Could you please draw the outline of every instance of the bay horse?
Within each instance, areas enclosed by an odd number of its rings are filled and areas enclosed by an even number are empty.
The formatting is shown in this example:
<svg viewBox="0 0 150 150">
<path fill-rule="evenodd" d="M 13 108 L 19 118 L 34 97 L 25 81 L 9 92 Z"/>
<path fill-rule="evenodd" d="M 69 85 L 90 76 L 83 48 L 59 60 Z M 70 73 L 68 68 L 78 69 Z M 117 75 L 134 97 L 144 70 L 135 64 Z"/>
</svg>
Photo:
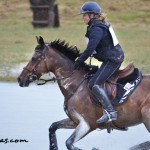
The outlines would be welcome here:
<svg viewBox="0 0 150 150">
<path fill-rule="evenodd" d="M 74 148 L 74 143 L 78 141 L 84 137 L 89 133 L 93 131 L 98 128 L 101 129 L 106 129 L 106 123 L 98 124 L 97 125 L 96 121 L 103 113 L 102 107 L 94 104 L 91 99 L 91 93 L 88 87 L 88 80 L 85 79 L 86 71 L 82 68 L 78 70 L 73 70 L 74 63 L 76 58 L 79 57 L 79 51 L 73 47 L 70 47 L 63 41 L 56 40 L 50 43 L 45 43 L 42 37 L 37 37 L 38 44 L 35 49 L 35 51 L 31 59 L 21 73 L 18 78 L 18 82 L 21 87 L 27 87 L 30 83 L 39 78 L 44 74 L 50 72 L 54 73 L 56 77 L 58 85 L 61 91 L 64 96 L 64 109 L 68 117 L 68 118 L 55 122 L 50 126 L 49 131 L 50 150 L 57 150 L 58 148 L 56 134 L 55 135 L 56 130 L 61 128 L 70 129 L 75 129 L 71 136 L 66 140 L 66 146 L 68 150 L 81 150 L 75 146 Z M 140 83 L 124 104 L 115 107 L 115 109 L 118 113 L 118 120 L 113 122 L 114 125 L 119 128 L 125 128 L 139 124 L 142 122 L 150 133 L 150 75 L 143 75 Z"/>
</svg>

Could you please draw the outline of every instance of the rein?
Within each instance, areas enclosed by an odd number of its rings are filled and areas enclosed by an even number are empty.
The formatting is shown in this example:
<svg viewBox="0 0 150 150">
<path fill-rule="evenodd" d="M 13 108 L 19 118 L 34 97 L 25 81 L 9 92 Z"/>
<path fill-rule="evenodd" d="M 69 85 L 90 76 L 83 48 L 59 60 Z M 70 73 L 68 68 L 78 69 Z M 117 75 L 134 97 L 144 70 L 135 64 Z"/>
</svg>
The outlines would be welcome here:
<svg viewBox="0 0 150 150">
<path fill-rule="evenodd" d="M 23 68 L 23 69 L 28 71 L 30 73 L 28 77 L 30 82 L 33 82 L 34 80 L 43 81 L 43 83 L 37 83 L 37 85 L 42 85 L 46 84 L 46 83 L 51 81 L 56 82 L 54 81 L 62 80 L 66 79 L 70 77 L 74 74 L 76 70 L 72 71 L 68 76 L 64 77 L 54 77 L 50 79 L 43 79 L 41 78 L 37 79 L 37 75 L 35 75 L 36 70 L 37 72 L 38 67 L 42 61 L 44 61 L 47 74 L 49 71 L 49 69 L 46 61 L 46 57 L 44 52 L 38 51 L 36 52 L 40 53 L 40 55 L 37 62 L 32 70 L 30 70 L 26 67 Z M 87 78 L 88 78 L 88 77 L 87 73 L 85 76 L 84 74 L 84 78 L 82 82 Z M 48 49 L 48 46 L 46 46 L 46 49 Z M 49 74 L 50 76 L 50 73 Z"/>
<path fill-rule="evenodd" d="M 47 79 L 39 79 L 39 81 L 44 81 L 44 83 L 39 83 L 36 85 L 43 85 L 47 83 L 48 82 L 53 81 L 54 82 L 59 80 L 63 80 L 68 78 L 72 76 L 76 70 L 75 69 L 72 73 L 65 77 L 54 77 L 50 79 L 46 80 Z"/>
<path fill-rule="evenodd" d="M 37 81 L 44 81 L 44 83 L 39 83 L 36 85 L 42 85 L 46 84 L 46 83 L 51 81 L 55 82 L 59 80 L 63 80 L 68 78 L 72 76 L 75 72 L 76 71 L 75 69 L 72 73 L 65 77 L 54 77 L 50 79 L 46 80 L 47 79 L 40 79 Z M 90 76 L 87 72 L 87 74 L 85 74 L 83 79 L 79 85 L 81 85 L 81 84 L 84 80 L 89 78 L 91 75 Z"/>
</svg>

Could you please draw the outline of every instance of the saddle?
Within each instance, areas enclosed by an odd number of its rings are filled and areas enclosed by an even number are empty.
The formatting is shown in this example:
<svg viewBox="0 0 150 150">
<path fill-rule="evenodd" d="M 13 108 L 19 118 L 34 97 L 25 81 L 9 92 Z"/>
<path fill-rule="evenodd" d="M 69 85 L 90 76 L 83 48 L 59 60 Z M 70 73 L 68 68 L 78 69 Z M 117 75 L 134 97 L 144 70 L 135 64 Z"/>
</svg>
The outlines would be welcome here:
<svg viewBox="0 0 150 150">
<path fill-rule="evenodd" d="M 120 79 L 125 78 L 132 74 L 133 73 L 135 68 L 133 64 L 132 63 L 130 64 L 125 68 L 121 70 L 121 69 L 117 71 L 114 75 L 105 82 L 102 86 L 107 92 L 111 100 L 115 99 L 117 92 L 117 81 Z"/>
</svg>

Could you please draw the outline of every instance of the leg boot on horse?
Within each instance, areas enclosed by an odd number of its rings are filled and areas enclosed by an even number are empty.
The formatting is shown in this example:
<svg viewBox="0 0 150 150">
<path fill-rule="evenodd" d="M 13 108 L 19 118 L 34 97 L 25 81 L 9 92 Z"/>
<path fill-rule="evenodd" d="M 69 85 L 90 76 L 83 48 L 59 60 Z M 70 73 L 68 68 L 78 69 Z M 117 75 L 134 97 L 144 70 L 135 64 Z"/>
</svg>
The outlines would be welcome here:
<svg viewBox="0 0 150 150">
<path fill-rule="evenodd" d="M 97 123 L 110 122 L 116 120 L 117 120 L 117 113 L 114 109 L 109 99 L 107 93 L 103 90 L 105 89 L 100 88 L 99 85 L 94 85 L 92 89 L 93 94 L 96 96 L 98 103 L 102 104 L 102 105 L 104 109 L 104 114 L 101 118 L 97 120 Z"/>
</svg>

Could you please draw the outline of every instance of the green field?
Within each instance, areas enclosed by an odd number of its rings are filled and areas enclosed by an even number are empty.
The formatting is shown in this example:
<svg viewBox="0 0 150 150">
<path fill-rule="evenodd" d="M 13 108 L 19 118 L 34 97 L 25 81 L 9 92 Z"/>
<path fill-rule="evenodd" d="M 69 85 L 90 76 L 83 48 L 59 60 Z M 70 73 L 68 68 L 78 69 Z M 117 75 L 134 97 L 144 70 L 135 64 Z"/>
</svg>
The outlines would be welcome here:
<svg viewBox="0 0 150 150">
<path fill-rule="evenodd" d="M 76 15 L 84 1 L 82 0 L 58 0 L 57 2 L 59 7 L 60 21 L 61 26 L 58 28 L 52 28 L 34 29 L 31 24 L 32 20 L 32 14 L 28 0 L 0 0 L 0 64 L 0 81 L 5 81 L 16 80 L 16 77 L 12 75 L 10 70 L 20 64 L 28 62 L 32 54 L 37 43 L 35 37 L 37 35 L 43 36 L 46 42 L 49 42 L 59 38 L 68 42 L 72 45 L 78 45 L 79 49 L 84 50 L 85 46 L 85 42 L 84 35 L 86 30 L 86 26 L 82 22 L 82 16 Z M 107 12 L 108 20 L 112 24 L 125 53 L 125 57 L 124 66 L 132 61 L 135 65 L 135 66 L 142 70 L 143 73 L 150 73 L 150 58 L 149 60 L 150 52 L 150 10 L 149 8 L 150 4 L 149 0 L 130 0 L 121 1 L 117 0 L 109 1 L 104 0 L 102 1 L 98 1 L 101 5 L 103 9 L 103 12 Z"/>
</svg>

